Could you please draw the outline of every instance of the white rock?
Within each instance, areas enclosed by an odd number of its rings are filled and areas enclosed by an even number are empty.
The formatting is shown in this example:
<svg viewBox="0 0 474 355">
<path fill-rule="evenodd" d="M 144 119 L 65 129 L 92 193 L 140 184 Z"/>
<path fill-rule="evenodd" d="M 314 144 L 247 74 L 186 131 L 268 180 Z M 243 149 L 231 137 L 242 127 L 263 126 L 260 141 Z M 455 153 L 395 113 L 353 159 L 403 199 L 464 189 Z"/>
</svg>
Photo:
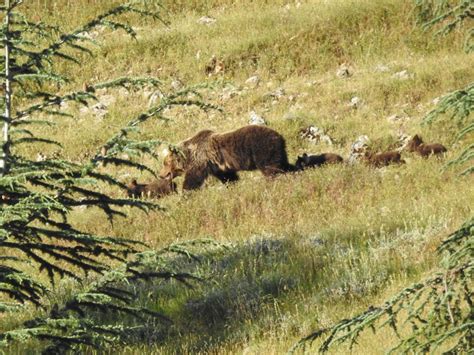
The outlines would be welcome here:
<svg viewBox="0 0 474 355">
<path fill-rule="evenodd" d="M 406 80 L 411 79 L 415 76 L 414 75 L 410 73 L 406 70 L 402 70 L 402 71 L 396 73 L 391 76 L 394 78 L 396 78 L 400 80 Z"/>
<path fill-rule="evenodd" d="M 347 78 L 351 76 L 352 75 L 349 70 L 349 69 L 346 64 L 342 64 L 338 69 L 336 72 L 336 75 L 340 78 Z"/>
<path fill-rule="evenodd" d="M 77 34 L 78 37 L 84 40 L 94 40 L 94 38 L 92 34 L 88 32 L 81 32 Z"/>
<path fill-rule="evenodd" d="M 90 108 L 86 106 L 82 106 L 79 110 L 80 115 L 85 115 L 89 113 L 90 112 Z"/>
<path fill-rule="evenodd" d="M 368 136 L 364 135 L 360 135 L 352 145 L 351 148 L 349 156 L 348 161 L 350 164 L 354 164 L 361 160 L 367 150 L 368 146 L 369 140 Z"/>
<path fill-rule="evenodd" d="M 172 88 L 177 91 L 181 90 L 184 86 L 184 84 L 178 79 L 174 79 L 173 81 L 172 79 L 171 86 Z"/>
<path fill-rule="evenodd" d="M 69 109 L 70 106 L 68 101 L 61 101 L 60 105 L 60 109 L 62 110 L 66 110 Z"/>
<path fill-rule="evenodd" d="M 439 97 L 437 97 L 433 99 L 432 102 L 433 105 L 436 105 L 440 102 L 441 98 Z"/>
<path fill-rule="evenodd" d="M 309 141 L 316 144 L 317 143 L 322 142 L 331 145 L 333 144 L 332 139 L 320 128 L 311 125 L 307 127 L 307 128 L 300 131 L 300 137 Z"/>
<path fill-rule="evenodd" d="M 108 112 L 107 107 L 107 106 L 100 102 L 92 106 L 91 108 L 96 117 L 100 119 L 104 118 Z"/>
<path fill-rule="evenodd" d="M 150 107 L 154 105 L 160 100 L 164 98 L 164 97 L 163 93 L 159 90 L 157 90 L 153 92 L 149 95 L 148 106 Z"/>
<path fill-rule="evenodd" d="M 245 81 L 245 84 L 250 85 L 254 87 L 258 86 L 260 82 L 260 80 L 259 76 L 255 75 L 250 77 Z"/>
<path fill-rule="evenodd" d="M 118 92 L 121 97 L 125 97 L 130 95 L 130 94 L 129 90 L 124 87 L 121 87 L 118 91 Z"/>
<path fill-rule="evenodd" d="M 39 152 L 38 154 L 37 152 L 36 160 L 37 162 L 41 162 L 46 160 L 47 158 L 47 156 L 41 152 Z"/>
<path fill-rule="evenodd" d="M 276 90 L 271 92 L 267 94 L 267 96 L 272 98 L 276 100 L 278 100 L 284 97 L 285 95 L 286 94 L 284 89 L 282 88 L 277 88 Z"/>
<path fill-rule="evenodd" d="M 217 20 L 214 18 L 207 16 L 203 16 L 197 20 L 197 23 L 205 25 L 210 25 L 214 24 Z"/>
<path fill-rule="evenodd" d="M 359 108 L 362 104 L 362 100 L 359 97 L 355 96 L 356 97 L 352 97 L 350 102 L 349 105 L 350 107 L 355 109 Z"/>
<path fill-rule="evenodd" d="M 401 151 L 405 149 L 410 141 L 412 137 L 402 132 L 398 134 L 398 140 L 400 145 L 397 151 Z"/>
<path fill-rule="evenodd" d="M 250 116 L 249 123 L 249 124 L 254 125 L 264 125 L 266 124 L 265 120 L 254 111 L 251 111 L 249 115 Z"/>
<path fill-rule="evenodd" d="M 241 95 L 241 91 L 236 88 L 232 86 L 228 86 L 224 88 L 220 96 L 221 99 L 225 101 L 226 101 L 236 96 Z"/>
<path fill-rule="evenodd" d="M 410 119 L 409 117 L 405 115 L 394 114 L 387 117 L 387 120 L 394 123 L 399 122 L 408 121 Z"/>
</svg>

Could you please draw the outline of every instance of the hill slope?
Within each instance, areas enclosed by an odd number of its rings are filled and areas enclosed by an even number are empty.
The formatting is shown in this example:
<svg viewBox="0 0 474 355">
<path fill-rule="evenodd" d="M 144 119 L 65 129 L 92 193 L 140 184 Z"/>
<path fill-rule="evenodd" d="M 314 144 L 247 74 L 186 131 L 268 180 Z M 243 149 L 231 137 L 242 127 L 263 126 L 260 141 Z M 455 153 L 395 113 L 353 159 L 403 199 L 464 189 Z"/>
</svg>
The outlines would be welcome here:
<svg viewBox="0 0 474 355">
<path fill-rule="evenodd" d="M 200 284 L 191 290 L 172 285 L 151 287 L 143 291 L 143 300 L 169 313 L 176 323 L 169 330 L 156 329 L 132 346 L 120 350 L 124 353 L 154 352 L 285 353 L 294 342 L 317 327 L 323 327 L 383 299 L 429 270 L 433 266 L 435 245 L 473 212 L 474 188 L 471 177 L 459 177 L 456 170 L 440 171 L 446 161 L 438 159 L 425 160 L 403 152 L 406 165 L 373 170 L 363 164 L 331 166 L 266 180 L 258 172 L 244 173 L 240 182 L 227 188 L 211 178 L 202 190 L 161 200 L 168 212 L 146 215 L 135 212 L 111 226 L 97 223 L 94 211 L 77 211 L 76 223 L 100 233 L 131 237 L 157 247 L 195 238 L 211 238 L 228 246 L 228 250 L 203 257 L 204 263 L 182 265 L 212 278 L 212 282 Z M 75 73 L 71 88 L 124 75 L 152 75 L 162 78 L 167 89 L 172 89 L 174 80 L 189 85 L 206 82 L 213 84 L 206 92 L 206 101 L 222 106 L 223 113 L 188 108 L 168 110 L 169 122 L 156 121 L 146 127 L 145 136 L 175 143 L 205 128 L 223 131 L 246 125 L 253 110 L 286 138 L 291 161 L 303 152 L 335 152 L 347 158 L 352 144 L 359 135 L 368 135 L 373 151 L 397 148 L 399 134 L 421 134 L 427 141 L 439 141 L 450 148 L 446 159 L 453 157 L 463 148 L 454 142 L 456 127 L 447 120 L 434 126 L 420 126 L 421 118 L 434 107 L 433 98 L 474 81 L 474 66 L 461 49 L 461 37 L 435 40 L 415 26 L 412 1 L 368 0 L 249 1 L 213 0 L 203 5 L 198 1 L 168 1 L 170 26 L 145 21 L 138 29 L 138 41 L 130 41 L 122 34 L 98 33 L 101 45 L 95 57 L 83 57 L 83 66 L 61 68 Z M 66 143 L 65 155 L 79 159 L 89 156 L 115 129 L 149 105 L 152 94 L 104 92 L 98 98 L 109 101 L 107 114 L 100 120 L 91 112 L 77 112 L 78 121 L 64 121 L 55 132 L 57 139 Z M 31 12 L 68 28 L 119 1 L 61 0 L 53 3 L 29 5 Z M 380 353 L 396 340 L 393 334 L 385 333 L 376 340 L 367 335 L 355 353 Z M 321 128 L 332 138 L 333 144 L 315 143 L 300 137 L 299 131 L 311 125 Z M 204 69 L 213 55 L 223 64 L 223 71 L 209 76 Z M 133 171 L 114 170 L 123 180 L 151 178 Z M 342 64 L 350 70 L 348 78 L 336 75 Z M 217 20 L 208 26 L 197 21 L 205 15 Z M 351 107 L 353 97 L 361 98 L 358 107 Z"/>
</svg>

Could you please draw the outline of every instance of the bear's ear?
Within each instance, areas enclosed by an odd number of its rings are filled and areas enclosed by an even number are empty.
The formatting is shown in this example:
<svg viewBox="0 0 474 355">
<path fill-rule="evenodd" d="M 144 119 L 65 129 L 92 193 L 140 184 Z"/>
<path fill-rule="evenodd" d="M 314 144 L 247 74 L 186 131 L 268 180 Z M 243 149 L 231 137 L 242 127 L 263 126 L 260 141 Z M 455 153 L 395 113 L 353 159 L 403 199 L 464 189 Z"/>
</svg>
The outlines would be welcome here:
<svg viewBox="0 0 474 355">
<path fill-rule="evenodd" d="M 308 156 L 306 152 L 304 154 L 303 152 L 302 158 L 306 159 Z"/>
</svg>

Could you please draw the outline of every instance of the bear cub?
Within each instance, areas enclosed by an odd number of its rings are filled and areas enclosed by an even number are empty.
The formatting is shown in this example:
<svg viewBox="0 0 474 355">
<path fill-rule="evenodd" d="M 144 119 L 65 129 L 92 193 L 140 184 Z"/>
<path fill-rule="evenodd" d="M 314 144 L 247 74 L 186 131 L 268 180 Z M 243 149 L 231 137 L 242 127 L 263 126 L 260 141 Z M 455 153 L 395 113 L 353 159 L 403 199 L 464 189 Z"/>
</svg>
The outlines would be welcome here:
<svg viewBox="0 0 474 355">
<path fill-rule="evenodd" d="M 337 154 L 331 153 L 325 153 L 317 155 L 309 155 L 306 153 L 298 157 L 295 166 L 297 170 L 304 170 L 305 168 L 316 167 L 326 164 L 332 164 L 339 163 L 343 162 L 343 158 Z"/>
<path fill-rule="evenodd" d="M 139 184 L 135 178 L 132 182 L 127 185 L 127 193 L 129 197 L 134 198 L 144 198 L 142 197 L 151 198 L 160 198 L 166 195 L 176 192 L 176 185 L 172 180 L 159 179 L 147 184 Z"/>
<path fill-rule="evenodd" d="M 387 166 L 391 164 L 405 164 L 405 160 L 401 159 L 401 153 L 394 151 L 387 151 L 389 152 L 378 153 L 374 153 L 366 152 L 364 156 L 367 163 L 375 167 L 380 167 Z"/>
<path fill-rule="evenodd" d="M 439 143 L 430 143 L 432 144 L 423 143 L 422 137 L 415 135 L 409 142 L 406 149 L 410 152 L 415 152 L 422 156 L 426 158 L 432 155 L 439 155 L 447 152 L 446 147 Z"/>
</svg>

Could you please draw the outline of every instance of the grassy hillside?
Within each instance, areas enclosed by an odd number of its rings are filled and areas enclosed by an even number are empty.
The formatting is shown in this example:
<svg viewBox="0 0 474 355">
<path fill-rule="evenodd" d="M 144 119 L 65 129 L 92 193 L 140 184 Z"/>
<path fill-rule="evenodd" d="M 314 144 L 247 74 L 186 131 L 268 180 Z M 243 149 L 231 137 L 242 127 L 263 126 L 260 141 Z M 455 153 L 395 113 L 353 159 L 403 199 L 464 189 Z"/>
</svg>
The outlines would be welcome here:
<svg viewBox="0 0 474 355">
<path fill-rule="evenodd" d="M 270 127 L 280 132 L 286 138 L 291 162 L 302 152 L 335 152 L 347 159 L 351 145 L 359 135 L 368 135 L 373 151 L 397 148 L 399 134 L 420 134 L 428 141 L 440 141 L 449 148 L 446 159 L 425 159 L 403 152 L 407 165 L 373 169 L 363 164 L 330 166 L 267 180 L 258 172 L 243 173 L 239 183 L 226 187 L 211 178 L 200 191 L 169 196 L 160 201 L 167 211 L 145 214 L 134 211 L 112 225 L 102 223 L 95 210 L 75 210 L 73 218 L 77 225 L 100 235 L 110 234 L 143 241 L 155 248 L 198 238 L 211 238 L 227 247 L 203 254 L 201 263 L 183 261 L 182 267 L 210 279 L 189 289 L 174 284 L 143 286 L 141 301 L 169 314 L 175 323 L 169 328 L 155 328 L 134 338 L 135 344 L 110 351 L 125 353 L 285 353 L 293 343 L 316 328 L 324 327 L 380 301 L 431 270 L 437 257 L 433 253 L 440 240 L 473 213 L 474 189 L 472 177 L 459 175 L 460 168 L 443 171 L 442 166 L 469 142 L 454 143 L 457 126 L 446 119 L 432 126 L 421 126 L 421 118 L 434 107 L 434 98 L 474 81 L 473 59 L 461 51 L 462 36 L 435 40 L 416 26 L 412 0 L 326 0 L 288 1 L 246 0 L 166 1 L 168 26 L 148 21 L 139 24 L 137 41 L 130 40 L 123 34 L 98 33 L 99 46 L 94 57 L 84 56 L 82 66 L 60 63 L 59 68 L 75 77 L 65 90 L 126 75 L 153 75 L 163 80 L 164 90 L 173 90 L 172 82 L 178 80 L 185 85 L 210 83 L 203 100 L 220 106 L 223 111 L 204 112 L 195 108 L 178 108 L 167 111 L 168 122 L 156 121 L 147 125 L 142 135 L 175 143 L 203 129 L 230 130 L 247 124 L 251 110 L 264 117 Z M 66 146 L 62 154 L 76 160 L 85 159 L 116 130 L 149 105 L 151 93 L 112 91 L 99 93 L 99 99 L 111 101 L 106 115 L 100 120 L 91 112 L 81 112 L 77 106 L 68 108 L 78 119 L 64 119 L 52 134 Z M 120 0 L 59 0 L 30 2 L 30 14 L 70 29 Z M 397 340 L 390 332 L 364 337 L 354 354 L 381 353 Z M 334 144 L 313 143 L 300 137 L 299 132 L 310 124 L 322 128 L 332 139 Z M 132 170 L 104 168 L 128 182 L 132 177 L 144 181 L 152 177 Z M 224 72 L 208 76 L 204 70 L 213 54 L 224 64 Z M 335 74 L 343 63 L 352 75 L 344 79 Z M 22 320 L 2 318 L 0 330 Z M 217 19 L 210 26 L 197 22 L 204 15 Z M 357 108 L 350 107 L 352 97 L 359 97 L 363 103 Z M 255 74 L 260 80 L 256 85 L 246 81 Z M 74 286 L 67 280 L 61 284 L 66 290 Z M 162 163 L 148 161 L 157 171 Z M 53 154 L 53 149 L 45 147 L 44 154 Z M 283 96 L 273 94 L 283 88 Z M 396 114 L 402 119 L 388 120 Z M 406 70 L 406 78 L 397 74 Z M 115 196 L 125 192 L 113 190 Z"/>
</svg>

